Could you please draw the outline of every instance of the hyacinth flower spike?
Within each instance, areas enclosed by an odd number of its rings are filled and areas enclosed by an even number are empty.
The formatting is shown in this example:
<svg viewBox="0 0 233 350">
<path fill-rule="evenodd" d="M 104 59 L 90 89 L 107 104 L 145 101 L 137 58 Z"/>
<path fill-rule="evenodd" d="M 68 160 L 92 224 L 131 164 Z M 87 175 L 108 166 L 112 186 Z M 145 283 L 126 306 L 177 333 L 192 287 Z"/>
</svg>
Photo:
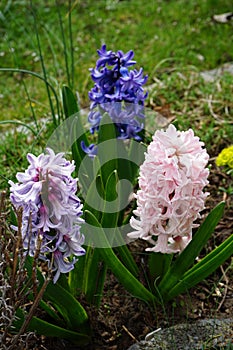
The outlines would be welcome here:
<svg viewBox="0 0 233 350">
<path fill-rule="evenodd" d="M 143 85 L 146 83 L 148 77 L 143 75 L 143 69 L 138 70 L 130 68 L 137 63 L 133 59 L 135 53 L 131 50 L 126 53 L 119 51 L 115 52 L 107 50 L 105 43 L 97 52 L 99 56 L 95 68 L 90 69 L 92 79 L 95 84 L 89 93 L 89 97 L 91 102 L 88 120 L 91 125 L 90 131 L 93 133 L 99 130 L 100 123 L 104 113 L 108 113 L 117 130 L 117 137 L 120 139 L 128 139 L 132 138 L 137 140 L 141 140 L 139 133 L 144 129 L 144 102 L 148 95 L 144 91 Z M 82 149 L 92 157 L 97 153 L 92 153 L 94 145 L 87 146 L 82 144 Z"/>
<path fill-rule="evenodd" d="M 174 125 L 170 125 L 166 131 L 156 131 L 146 153 L 144 163 L 140 166 L 139 181 L 139 189 L 136 195 L 137 203 L 137 208 L 134 212 L 137 218 L 131 217 L 130 224 L 135 230 L 127 235 L 132 238 L 141 238 L 149 242 L 153 246 L 146 249 L 148 251 L 167 253 L 172 253 L 181 252 L 192 239 L 192 229 L 198 225 L 193 222 L 200 217 L 199 212 L 205 208 L 205 200 L 208 194 L 203 192 L 203 188 L 209 183 L 207 179 L 209 171 L 206 167 L 209 157 L 203 143 L 196 137 L 191 129 L 187 131 L 177 131 Z"/>
<path fill-rule="evenodd" d="M 40 240 L 40 249 L 39 258 L 48 262 L 53 260 L 54 280 L 54 284 L 58 279 L 61 273 L 67 273 L 73 269 L 78 257 L 86 253 L 82 246 L 84 243 L 84 237 L 80 231 L 80 226 L 83 222 L 82 215 L 82 205 L 79 198 L 76 196 L 77 186 L 77 179 L 72 178 L 72 173 L 75 168 L 74 161 L 70 162 L 64 158 L 64 153 L 55 154 L 53 150 L 49 148 L 37 157 L 29 153 L 27 157 L 30 164 L 25 173 L 18 173 L 16 176 L 18 183 L 9 181 L 10 186 L 10 198 L 12 203 L 16 209 L 23 207 L 23 216 L 21 232 L 25 250 L 30 256 L 34 256 Z M 14 230 L 19 230 L 15 226 Z"/>
</svg>

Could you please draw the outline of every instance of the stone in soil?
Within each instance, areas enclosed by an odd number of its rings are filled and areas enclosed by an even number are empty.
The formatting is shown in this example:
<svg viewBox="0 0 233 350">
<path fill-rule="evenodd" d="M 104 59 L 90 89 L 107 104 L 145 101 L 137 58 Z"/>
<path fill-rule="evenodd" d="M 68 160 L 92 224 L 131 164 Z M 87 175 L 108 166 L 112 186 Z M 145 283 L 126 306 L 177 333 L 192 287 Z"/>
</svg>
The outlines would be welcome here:
<svg viewBox="0 0 233 350">
<path fill-rule="evenodd" d="M 176 349 L 183 350 L 197 350 L 205 348 L 214 349 L 231 344 L 233 345 L 233 321 L 232 317 L 227 319 L 208 319 L 200 320 L 194 323 L 176 325 L 166 329 L 161 330 L 155 333 L 151 339 L 142 341 L 131 346 L 128 350 L 172 350 Z"/>
</svg>

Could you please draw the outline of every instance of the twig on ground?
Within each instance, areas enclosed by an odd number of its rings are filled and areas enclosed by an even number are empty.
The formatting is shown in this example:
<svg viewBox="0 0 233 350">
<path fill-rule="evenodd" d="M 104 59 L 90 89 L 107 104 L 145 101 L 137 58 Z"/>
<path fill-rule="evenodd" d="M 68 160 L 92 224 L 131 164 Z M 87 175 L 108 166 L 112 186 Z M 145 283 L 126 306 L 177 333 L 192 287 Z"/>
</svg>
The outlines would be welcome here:
<svg viewBox="0 0 233 350">
<path fill-rule="evenodd" d="M 225 286 L 224 290 L 223 297 L 217 309 L 218 312 L 221 308 L 225 300 L 227 293 L 228 289 L 229 279 L 228 279 L 224 270 L 222 266 L 220 266 L 221 271 L 223 275 L 223 279 L 225 280 Z"/>
<path fill-rule="evenodd" d="M 138 341 L 132 333 L 123 325 L 122 326 L 122 327 L 127 334 L 136 342 L 138 342 Z"/>
</svg>

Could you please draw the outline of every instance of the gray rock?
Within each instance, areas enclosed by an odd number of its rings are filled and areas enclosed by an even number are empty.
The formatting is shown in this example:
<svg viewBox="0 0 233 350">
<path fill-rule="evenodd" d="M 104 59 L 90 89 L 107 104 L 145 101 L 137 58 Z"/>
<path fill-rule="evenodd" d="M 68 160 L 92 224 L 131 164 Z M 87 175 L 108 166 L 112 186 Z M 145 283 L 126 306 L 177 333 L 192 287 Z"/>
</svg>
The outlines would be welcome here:
<svg viewBox="0 0 233 350">
<path fill-rule="evenodd" d="M 220 77 L 226 72 L 232 75 L 233 75 L 233 62 L 229 62 L 224 64 L 220 67 L 212 70 L 201 72 L 200 75 L 206 83 L 207 82 L 213 82 L 218 78 Z"/>
<path fill-rule="evenodd" d="M 131 346 L 128 350 L 200 350 L 208 347 L 208 349 L 218 346 L 225 346 L 229 344 L 233 344 L 233 318 L 227 319 L 210 319 L 200 320 L 193 323 L 179 324 L 166 329 L 160 330 L 154 333 L 152 338 L 147 341 L 145 340 Z"/>
</svg>

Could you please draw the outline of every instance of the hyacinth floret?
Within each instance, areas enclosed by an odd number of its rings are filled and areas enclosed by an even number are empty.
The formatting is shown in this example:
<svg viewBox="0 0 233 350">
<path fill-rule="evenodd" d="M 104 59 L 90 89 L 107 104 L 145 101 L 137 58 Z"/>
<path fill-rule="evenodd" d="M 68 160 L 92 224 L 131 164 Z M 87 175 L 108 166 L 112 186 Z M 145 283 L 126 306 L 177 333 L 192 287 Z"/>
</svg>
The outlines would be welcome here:
<svg viewBox="0 0 233 350">
<path fill-rule="evenodd" d="M 136 61 L 132 60 L 134 56 L 134 52 L 131 50 L 124 54 L 122 51 L 112 52 L 114 51 L 107 51 L 106 45 L 102 45 L 101 49 L 97 51 L 100 58 L 97 60 L 95 68 L 90 69 L 92 79 L 95 84 L 91 91 L 89 93 L 89 97 L 91 101 L 90 112 L 88 118 L 91 125 L 91 132 L 98 130 L 101 119 L 104 112 L 107 112 L 117 127 L 118 136 L 121 138 L 139 138 L 138 133 L 143 129 L 144 123 L 144 113 L 142 112 L 147 93 L 144 93 L 143 85 L 146 83 L 148 77 L 143 75 L 143 70 L 141 67 L 139 71 L 135 69 L 129 70 L 130 67 L 136 64 Z M 130 112 L 127 105 L 132 104 Z M 138 104 L 140 107 L 140 113 L 138 113 Z M 120 118 L 119 115 L 119 109 L 120 111 Z"/>
<path fill-rule="evenodd" d="M 73 161 L 71 162 L 64 157 L 64 153 L 55 154 L 52 149 L 47 148 L 45 153 L 40 154 L 38 157 L 29 153 L 26 158 L 30 164 L 24 173 L 20 172 L 16 176 L 18 183 L 9 181 L 10 186 L 10 198 L 12 203 L 16 209 L 23 207 L 23 212 L 22 225 L 21 229 L 24 249 L 30 256 L 34 256 L 39 248 L 39 258 L 48 262 L 53 261 L 54 279 L 54 283 L 58 280 L 60 273 L 66 273 L 73 269 L 78 256 L 85 254 L 85 250 L 82 246 L 84 243 L 84 237 L 80 231 L 80 226 L 83 222 L 82 215 L 82 205 L 79 198 L 76 196 L 77 186 L 77 180 L 72 177 L 75 166 Z M 12 227 L 16 230 L 20 229 L 17 227 Z"/>
<path fill-rule="evenodd" d="M 134 231 L 127 235 L 132 238 L 140 238 L 149 242 L 153 246 L 145 250 L 164 253 L 172 253 L 181 252 L 192 239 L 192 229 L 198 225 L 194 223 L 196 219 L 200 217 L 200 211 L 204 209 L 205 205 L 205 200 L 208 193 L 204 193 L 203 189 L 208 183 L 207 179 L 209 171 L 206 167 L 209 157 L 203 143 L 194 134 L 193 130 L 183 131 L 177 131 L 174 125 L 170 125 L 165 131 L 156 131 L 145 155 L 145 162 L 140 166 L 139 179 L 139 189 L 136 194 L 137 204 L 137 208 L 134 212 L 136 217 L 131 218 L 130 223 Z"/>
<path fill-rule="evenodd" d="M 97 61 L 96 66 L 98 70 L 100 67 L 104 67 L 106 64 L 110 66 L 114 66 L 115 69 L 117 69 L 119 64 L 123 67 L 126 67 L 134 65 L 137 62 L 131 59 L 135 56 L 133 50 L 128 51 L 125 55 L 121 50 L 118 50 L 117 55 L 116 53 L 111 51 L 112 50 L 107 51 L 106 44 L 103 44 L 101 48 L 101 49 L 96 50 L 100 58 Z"/>
</svg>

